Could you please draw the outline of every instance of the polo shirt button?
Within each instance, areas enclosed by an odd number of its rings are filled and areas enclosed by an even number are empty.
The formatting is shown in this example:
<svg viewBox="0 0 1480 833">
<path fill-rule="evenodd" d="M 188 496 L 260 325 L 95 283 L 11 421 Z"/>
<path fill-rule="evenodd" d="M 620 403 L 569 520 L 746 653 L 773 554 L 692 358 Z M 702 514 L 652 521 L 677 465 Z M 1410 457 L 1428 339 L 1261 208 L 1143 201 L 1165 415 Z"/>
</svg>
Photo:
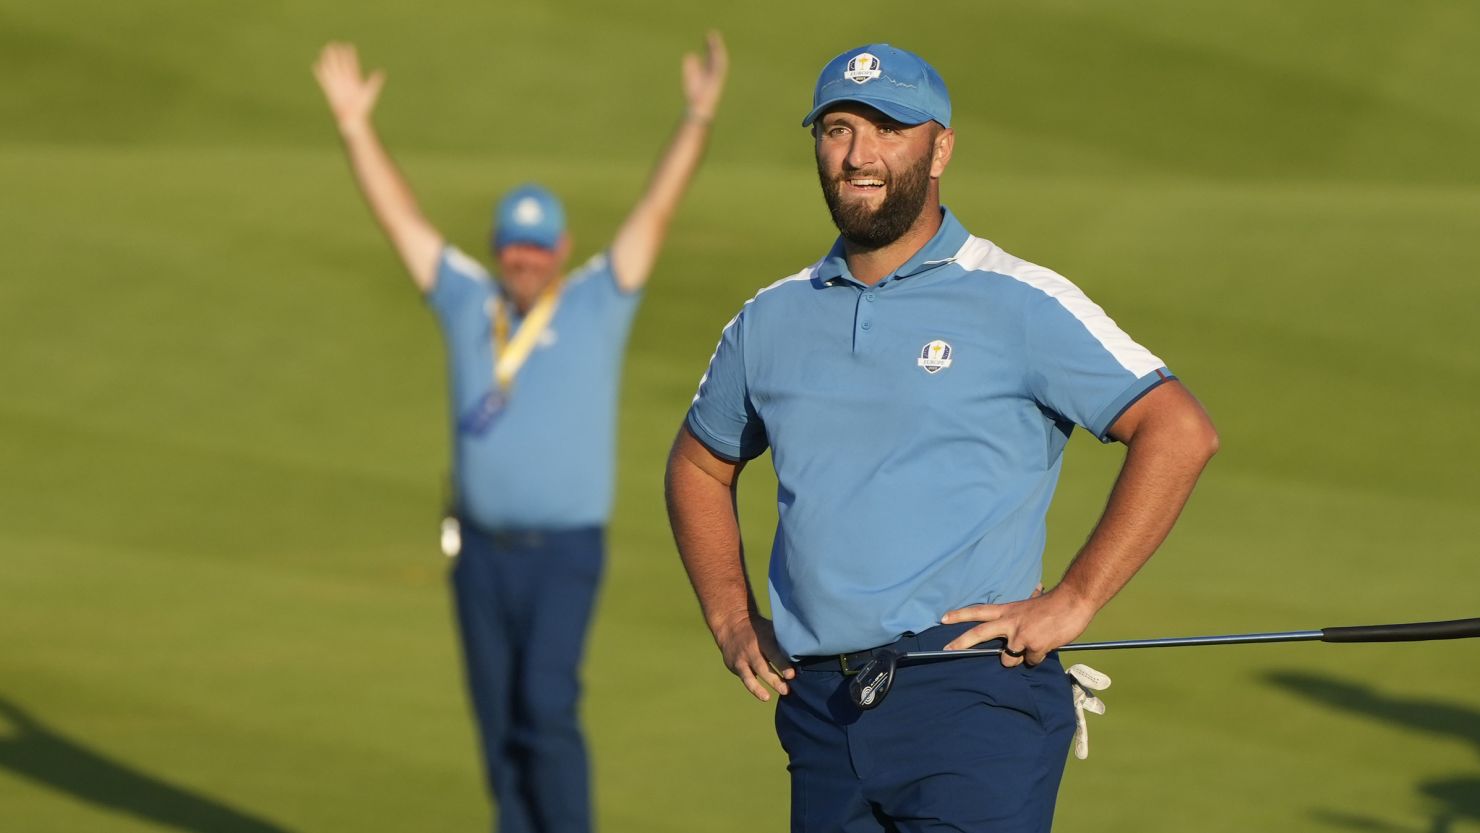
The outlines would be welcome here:
<svg viewBox="0 0 1480 833">
<path fill-rule="evenodd" d="M 871 302 L 875 301 L 875 294 L 871 292 L 865 294 L 864 297 L 866 301 Z"/>
<path fill-rule="evenodd" d="M 868 331 L 871 327 L 871 321 L 865 321 L 861 323 L 861 328 Z"/>
</svg>

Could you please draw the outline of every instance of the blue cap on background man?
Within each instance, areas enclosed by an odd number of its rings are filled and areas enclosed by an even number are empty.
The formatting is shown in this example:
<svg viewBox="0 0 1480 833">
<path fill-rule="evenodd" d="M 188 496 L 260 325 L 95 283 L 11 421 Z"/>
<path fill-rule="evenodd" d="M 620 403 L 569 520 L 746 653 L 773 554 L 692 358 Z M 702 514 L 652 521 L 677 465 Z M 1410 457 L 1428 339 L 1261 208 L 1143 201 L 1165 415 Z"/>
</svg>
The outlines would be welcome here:
<svg viewBox="0 0 1480 833">
<path fill-rule="evenodd" d="M 951 105 L 945 82 L 932 66 L 913 53 L 884 44 L 869 44 L 840 54 L 829 62 L 819 76 L 813 98 L 813 108 L 802 122 L 802 127 L 810 126 L 823 112 L 838 102 L 851 101 L 871 106 L 903 124 L 913 125 L 933 120 L 946 127 L 950 127 Z"/>
<path fill-rule="evenodd" d="M 512 244 L 527 244 L 553 250 L 557 247 L 565 228 L 565 215 L 563 207 L 554 194 L 539 185 L 526 184 L 512 190 L 501 199 L 495 211 L 495 225 L 494 248 L 499 249 Z"/>
</svg>

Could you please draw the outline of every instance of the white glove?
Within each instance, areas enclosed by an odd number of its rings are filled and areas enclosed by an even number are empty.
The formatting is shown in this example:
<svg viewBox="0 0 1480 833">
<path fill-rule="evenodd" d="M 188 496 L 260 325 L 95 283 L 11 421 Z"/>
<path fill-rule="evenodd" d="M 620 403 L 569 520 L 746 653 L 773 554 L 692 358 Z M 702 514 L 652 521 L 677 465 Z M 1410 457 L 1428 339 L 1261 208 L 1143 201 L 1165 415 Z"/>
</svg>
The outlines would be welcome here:
<svg viewBox="0 0 1480 833">
<path fill-rule="evenodd" d="M 1065 672 L 1070 679 L 1077 724 L 1073 740 L 1073 749 L 1075 757 L 1082 760 L 1087 759 L 1089 743 L 1086 712 L 1103 715 L 1107 706 L 1096 696 L 1095 692 L 1106 689 L 1111 685 L 1111 679 L 1106 675 L 1084 664 L 1076 664 L 1069 667 Z"/>
<path fill-rule="evenodd" d="M 459 520 L 452 516 L 447 516 L 442 520 L 440 530 L 440 544 L 443 554 L 449 558 L 456 557 L 460 553 L 462 546 L 462 540 Z"/>
</svg>

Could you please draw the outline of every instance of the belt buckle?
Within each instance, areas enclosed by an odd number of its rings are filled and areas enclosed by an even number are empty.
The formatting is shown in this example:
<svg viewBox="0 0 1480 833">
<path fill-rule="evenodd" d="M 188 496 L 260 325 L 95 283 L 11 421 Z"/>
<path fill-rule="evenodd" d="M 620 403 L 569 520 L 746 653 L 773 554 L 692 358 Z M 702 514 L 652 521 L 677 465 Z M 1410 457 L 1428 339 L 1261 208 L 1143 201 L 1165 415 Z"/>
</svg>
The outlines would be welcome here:
<svg viewBox="0 0 1480 833">
<path fill-rule="evenodd" d="M 837 656 L 843 676 L 852 676 L 857 674 L 862 669 L 858 668 L 850 668 L 849 663 L 849 654 L 841 654 Z"/>
</svg>

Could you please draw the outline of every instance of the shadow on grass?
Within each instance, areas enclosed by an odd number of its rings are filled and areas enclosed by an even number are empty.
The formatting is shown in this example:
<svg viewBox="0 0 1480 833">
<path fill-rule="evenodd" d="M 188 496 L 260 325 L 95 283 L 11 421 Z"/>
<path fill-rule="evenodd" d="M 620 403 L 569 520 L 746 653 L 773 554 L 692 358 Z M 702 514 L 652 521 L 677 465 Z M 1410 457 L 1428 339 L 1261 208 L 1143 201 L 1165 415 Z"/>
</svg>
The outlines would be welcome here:
<svg viewBox="0 0 1480 833">
<path fill-rule="evenodd" d="M 1335 709 L 1354 713 L 1407 729 L 1460 741 L 1467 744 L 1480 755 L 1480 710 L 1458 703 L 1427 698 L 1411 698 L 1385 694 L 1366 684 L 1294 671 L 1278 671 L 1265 675 L 1266 680 L 1276 686 Z M 1434 807 L 1433 816 L 1426 827 L 1418 828 L 1426 833 L 1448 833 L 1456 822 L 1480 821 L 1480 774 L 1456 776 L 1419 782 L 1417 789 Z M 1416 829 L 1398 826 L 1381 820 L 1332 811 L 1316 811 L 1315 816 L 1323 822 L 1353 830 L 1381 833 L 1412 833 Z"/>
<path fill-rule="evenodd" d="M 93 751 L 50 728 L 12 702 L 0 696 L 0 768 L 95 805 L 165 827 L 204 833 L 290 833 L 285 828 L 143 773 Z"/>
</svg>

